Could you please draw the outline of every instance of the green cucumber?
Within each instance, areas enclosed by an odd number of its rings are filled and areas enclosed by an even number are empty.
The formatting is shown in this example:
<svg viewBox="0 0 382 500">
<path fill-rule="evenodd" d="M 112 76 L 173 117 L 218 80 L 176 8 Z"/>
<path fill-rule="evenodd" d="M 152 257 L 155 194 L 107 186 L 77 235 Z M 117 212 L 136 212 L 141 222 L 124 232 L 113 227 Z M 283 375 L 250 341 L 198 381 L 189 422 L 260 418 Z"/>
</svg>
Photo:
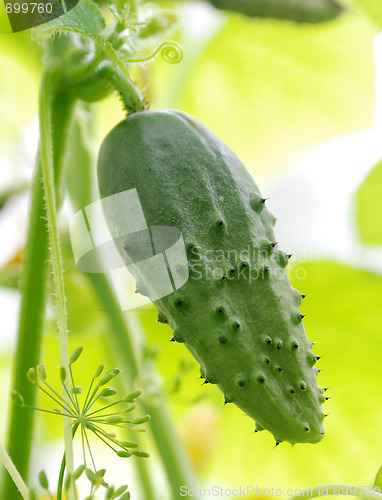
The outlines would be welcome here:
<svg viewBox="0 0 382 500">
<path fill-rule="evenodd" d="M 187 114 L 174 110 L 137 112 L 119 123 L 106 137 L 101 147 L 98 162 L 98 182 L 101 199 L 128 190 L 136 189 L 148 227 L 171 226 L 180 231 L 185 243 L 189 268 L 189 278 L 180 289 L 155 301 L 161 322 L 168 323 L 173 330 L 173 340 L 184 343 L 200 365 L 201 376 L 209 383 L 216 384 L 224 394 L 225 402 L 234 403 L 256 421 L 257 430 L 268 429 L 278 441 L 317 443 L 324 437 L 323 389 L 317 386 L 316 356 L 311 352 L 312 344 L 307 338 L 299 308 L 303 296 L 291 287 L 286 271 L 289 256 L 277 248 L 273 231 L 275 219 L 268 210 L 256 184 L 237 156 L 207 128 Z M 129 249 L 121 234 L 117 215 L 104 208 L 106 219 L 118 249 L 128 266 L 134 258 L 134 251 Z M 136 272 L 137 290 L 147 294 L 147 281 L 143 275 Z M 173 272 L 181 274 L 187 271 L 180 266 Z M 143 246 L 140 253 L 143 259 L 145 251 Z"/>
</svg>

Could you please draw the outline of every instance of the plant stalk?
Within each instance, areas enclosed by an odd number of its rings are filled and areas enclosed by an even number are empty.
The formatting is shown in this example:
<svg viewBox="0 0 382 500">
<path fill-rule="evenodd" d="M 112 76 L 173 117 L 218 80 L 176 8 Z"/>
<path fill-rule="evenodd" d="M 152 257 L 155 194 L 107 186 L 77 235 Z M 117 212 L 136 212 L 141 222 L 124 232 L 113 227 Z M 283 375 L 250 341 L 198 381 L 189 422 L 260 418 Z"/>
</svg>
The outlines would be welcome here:
<svg viewBox="0 0 382 500">
<path fill-rule="evenodd" d="M 99 73 L 117 90 L 124 105 L 127 114 L 130 114 L 143 111 L 147 109 L 147 105 L 143 96 L 132 80 L 126 68 L 116 57 L 115 53 L 106 47 L 105 49 L 107 58 L 108 57 L 111 62 L 105 62 L 103 66 L 100 68 Z"/>
<path fill-rule="evenodd" d="M 36 387 L 28 382 L 26 375 L 29 368 L 37 365 L 40 361 L 40 356 L 45 314 L 48 267 L 48 234 L 46 226 L 46 213 L 41 175 L 41 156 L 39 151 L 37 157 L 35 171 L 31 187 L 27 238 L 24 253 L 20 284 L 21 301 L 20 308 L 17 344 L 13 370 L 12 388 L 22 395 L 26 403 L 32 406 L 36 406 Z M 28 478 L 35 413 L 13 404 L 11 399 L 9 414 L 9 426 L 7 440 L 8 452 L 23 478 Z M 62 160 L 65 148 L 65 137 L 73 106 L 73 102 L 64 91 L 56 89 L 52 98 L 52 119 L 54 126 L 52 137 L 53 143 L 54 171 L 55 189 L 59 200 L 59 188 L 62 170 Z M 18 500 L 20 495 L 8 475 L 4 479 L 0 497 L 9 500 Z"/>
<path fill-rule="evenodd" d="M 68 337 L 66 306 L 66 301 L 64 285 L 62 261 L 58 233 L 56 213 L 56 195 L 54 185 L 54 174 L 52 149 L 51 94 L 58 79 L 57 68 L 52 65 L 43 72 L 40 91 L 39 106 L 40 140 L 42 171 L 46 205 L 49 238 L 51 247 L 53 278 L 57 312 L 57 326 L 59 345 L 60 366 L 64 368 L 67 376 L 63 384 L 68 389 L 63 391 L 63 400 L 70 406 L 70 400 L 67 393 L 70 391 Z M 64 433 L 66 464 L 68 474 L 73 474 L 74 466 L 72 432 L 72 421 L 70 417 L 64 417 Z M 72 483 L 68 491 L 69 500 L 75 499 L 74 487 Z"/>
</svg>

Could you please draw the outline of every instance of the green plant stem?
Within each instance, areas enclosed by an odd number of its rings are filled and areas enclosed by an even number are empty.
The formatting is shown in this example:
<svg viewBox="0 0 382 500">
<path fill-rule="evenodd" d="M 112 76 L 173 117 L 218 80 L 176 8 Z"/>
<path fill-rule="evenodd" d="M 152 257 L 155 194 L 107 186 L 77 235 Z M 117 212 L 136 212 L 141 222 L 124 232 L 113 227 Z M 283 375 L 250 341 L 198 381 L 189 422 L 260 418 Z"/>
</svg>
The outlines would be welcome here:
<svg viewBox="0 0 382 500">
<path fill-rule="evenodd" d="M 167 475 L 173 498 L 178 499 L 181 486 L 195 484 L 192 472 L 187 459 L 175 431 L 168 411 L 156 383 L 152 372 L 143 359 L 143 342 L 144 336 L 137 318 L 133 312 L 129 312 L 127 316 L 130 323 L 129 328 L 127 325 L 106 275 L 98 274 L 87 274 L 107 315 L 110 326 L 110 340 L 114 347 L 113 351 L 117 358 L 118 365 L 129 377 L 133 382 L 142 384 L 143 394 L 140 398 L 140 402 L 145 413 L 151 414 L 150 426 Z"/>
<path fill-rule="evenodd" d="M 106 62 L 99 71 L 99 74 L 109 81 L 110 83 L 118 92 L 124 105 L 127 114 L 143 111 L 147 109 L 147 105 L 141 92 L 131 79 L 130 75 L 125 67 L 117 57 L 114 51 L 108 49 L 108 45 L 105 49 L 105 55 L 109 58 L 110 62 Z"/>
<path fill-rule="evenodd" d="M 146 459 L 137 459 L 134 464 L 139 477 L 139 482 L 142 488 L 143 494 L 145 500 L 157 500 L 158 496 L 154 489 L 154 482 L 152 477 L 152 473 L 149 469 L 150 465 Z"/>
<path fill-rule="evenodd" d="M 21 300 L 19 317 L 18 336 L 13 371 L 12 389 L 22 394 L 25 401 L 31 406 L 36 406 L 36 387 L 28 382 L 26 375 L 29 368 L 39 364 L 45 311 L 48 268 L 48 234 L 46 226 L 46 214 L 41 174 L 41 157 L 38 153 L 31 189 L 27 238 L 24 253 L 20 285 Z M 22 477 L 28 478 L 30 454 L 31 450 L 35 413 L 11 403 L 10 407 L 7 446 L 10 455 Z M 65 131 L 69 125 L 72 108 L 72 102 L 64 90 L 56 89 L 52 97 L 53 146 L 55 177 L 55 188 L 58 193 L 61 178 L 62 160 L 65 147 Z M 3 484 L 3 488 L 0 497 L 9 500 L 19 499 L 20 496 L 9 476 L 5 476 Z"/>
<path fill-rule="evenodd" d="M 63 485 L 66 466 L 66 455 L 64 451 L 63 457 L 61 463 L 58 481 L 57 492 L 56 496 L 57 500 L 62 500 Z M 73 426 L 72 431 L 72 439 L 73 439 L 79 426 L 79 423 L 77 423 Z M 76 497 L 77 499 L 77 494 Z"/>
<path fill-rule="evenodd" d="M 150 422 L 151 429 L 171 486 L 173 498 L 178 500 L 179 496 L 180 487 L 184 485 L 188 486 L 196 484 L 196 480 L 183 448 L 176 433 L 172 419 L 160 388 L 157 381 L 157 376 L 153 369 L 151 362 L 142 360 L 139 378 L 146 389 L 146 397 L 143 397 L 141 402 L 145 413 L 149 413 L 151 417 Z M 125 329 L 125 337 L 130 333 L 131 338 L 145 339 L 145 335 L 138 314 L 134 311 L 130 311 L 126 314 Z M 145 352 L 142 340 L 141 353 Z M 123 313 L 119 311 L 122 317 L 123 319 Z"/>
<path fill-rule="evenodd" d="M 56 497 L 57 495 L 57 500 L 62 500 L 63 483 L 66 465 L 66 457 L 65 452 L 64 452 L 61 463 L 58 481 L 57 492 Z"/>
<path fill-rule="evenodd" d="M 24 499 L 27 500 L 29 499 L 29 491 L 20 474 L 16 468 L 10 457 L 1 443 L 0 444 L 0 461 L 8 472 L 18 490 Z"/>
<path fill-rule="evenodd" d="M 28 382 L 26 376 L 27 370 L 38 363 L 41 349 L 41 344 L 46 295 L 47 266 L 45 262 L 47 257 L 47 233 L 44 219 L 45 213 L 41 180 L 41 164 L 38 158 L 31 191 L 31 200 L 29 216 L 29 225 L 20 285 L 21 299 L 19 318 L 18 339 L 14 363 L 14 371 L 12 388 L 23 395 L 24 400 L 31 406 L 35 406 L 36 396 L 36 387 Z M 10 408 L 7 446 L 9 453 L 20 473 L 24 478 L 28 477 L 33 430 L 34 412 L 25 410 L 11 402 Z M 11 500 L 20 498 L 19 494 L 10 478 L 6 476 L 4 479 L 3 490 L 1 498 L 6 498 Z"/>
<path fill-rule="evenodd" d="M 52 65 L 43 72 L 40 91 L 39 104 L 39 114 L 42 170 L 46 205 L 49 237 L 51 249 L 53 277 L 57 312 L 57 325 L 59 344 L 60 363 L 69 376 L 69 358 L 67 332 L 67 322 L 62 262 L 56 216 L 56 196 L 54 186 L 54 177 L 51 130 L 51 93 L 58 79 L 57 68 Z M 64 435 L 67 474 L 72 474 L 74 470 L 73 445 L 72 438 L 72 422 L 70 417 L 64 417 Z M 70 407 L 70 400 L 67 393 L 71 389 L 68 375 L 64 383 L 67 391 L 63 390 L 63 399 Z M 72 484 L 68 491 L 69 500 L 75 499 L 74 488 Z"/>
<path fill-rule="evenodd" d="M 309 493 L 307 498 L 314 498 L 322 496 L 331 496 L 333 495 L 338 496 L 341 494 L 337 492 L 339 491 L 346 490 L 350 493 L 343 494 L 345 493 L 341 493 L 342 496 L 350 495 L 354 497 L 365 498 L 372 500 L 382 500 L 382 494 L 376 493 L 371 490 L 372 489 L 367 490 L 366 488 L 353 485 L 349 484 L 338 483 L 334 483 L 330 484 L 319 485 L 311 488 L 307 488 Z M 291 500 L 301 500 L 302 495 L 292 497 Z M 349 492 L 355 489 L 356 493 L 351 493 Z"/>
</svg>

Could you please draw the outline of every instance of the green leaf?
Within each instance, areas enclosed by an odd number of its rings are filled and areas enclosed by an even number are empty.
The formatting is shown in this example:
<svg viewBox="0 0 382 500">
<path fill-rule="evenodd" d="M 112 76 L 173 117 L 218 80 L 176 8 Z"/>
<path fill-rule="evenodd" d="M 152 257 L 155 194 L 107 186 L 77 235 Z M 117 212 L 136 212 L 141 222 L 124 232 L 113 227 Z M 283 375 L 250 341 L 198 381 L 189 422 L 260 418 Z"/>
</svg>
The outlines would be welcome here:
<svg viewBox="0 0 382 500">
<path fill-rule="evenodd" d="M 35 369 L 32 367 L 28 370 L 27 375 L 27 377 L 30 383 L 35 384 L 37 383 L 37 377 Z"/>
<path fill-rule="evenodd" d="M 142 394 L 142 392 L 139 388 L 138 390 L 132 392 L 125 396 L 122 401 L 127 402 L 131 402 L 135 400 L 137 398 Z"/>
<path fill-rule="evenodd" d="M 97 471 L 96 472 L 96 476 L 98 479 L 103 478 L 106 472 L 106 469 L 101 469 Z"/>
<path fill-rule="evenodd" d="M 113 498 L 114 492 L 114 486 L 109 486 L 106 492 L 105 499 L 107 500 L 111 500 Z"/>
<path fill-rule="evenodd" d="M 139 417 L 132 420 L 131 423 L 136 424 L 141 424 L 147 422 L 149 419 L 150 421 L 150 416 L 148 415 L 140 417 Z"/>
<path fill-rule="evenodd" d="M 74 471 L 73 476 L 74 480 L 77 480 L 82 474 L 86 468 L 85 464 L 81 465 Z"/>
<path fill-rule="evenodd" d="M 11 394 L 12 399 L 15 404 L 21 407 L 25 406 L 24 405 L 24 401 L 22 396 L 15 390 L 13 390 Z"/>
<path fill-rule="evenodd" d="M 36 367 L 36 370 L 38 378 L 44 381 L 47 379 L 47 373 L 46 368 L 44 363 L 42 363 Z"/>
<path fill-rule="evenodd" d="M 69 360 L 69 364 L 71 365 L 76 362 L 81 355 L 83 351 L 83 346 L 80 346 L 76 348 L 72 353 Z"/>
<path fill-rule="evenodd" d="M 127 413 L 132 411 L 137 408 L 135 403 L 131 403 L 133 404 L 130 404 L 120 412 L 123 413 Z M 124 402 L 123 399 L 122 401 Z"/>
<path fill-rule="evenodd" d="M 128 487 L 127 485 L 124 485 L 115 490 L 114 494 L 115 498 L 119 497 L 121 495 L 126 491 Z"/>
<path fill-rule="evenodd" d="M 64 15 L 40 26 L 32 29 L 32 36 L 35 41 L 41 42 L 49 38 L 56 32 L 74 32 L 86 35 L 97 35 L 101 33 L 105 27 L 106 23 L 95 3 L 90 0 L 81 0 L 74 8 Z"/>
<path fill-rule="evenodd" d="M 241 13 L 251 17 L 270 17 L 278 19 L 289 20 L 300 23 L 315 23 L 328 21 L 337 17 L 342 11 L 342 7 L 336 2 L 332 0 L 209 0 L 216 8 L 228 10 Z"/>
<path fill-rule="evenodd" d="M 100 392 L 100 396 L 104 398 L 108 397 L 113 396 L 117 393 L 117 390 L 115 388 L 111 387 L 107 387 Z"/>
<path fill-rule="evenodd" d="M 61 366 L 59 370 L 60 372 L 60 377 L 61 383 L 64 383 L 66 379 L 66 375 L 67 376 L 65 368 Z"/>
<path fill-rule="evenodd" d="M 146 452 L 138 450 L 132 450 L 132 454 L 138 457 L 144 458 L 148 458 L 149 456 L 150 455 Z"/>
<path fill-rule="evenodd" d="M 107 384 L 109 381 L 120 373 L 120 370 L 117 368 L 116 368 L 109 370 L 99 381 L 96 387 L 100 387 Z"/>
<path fill-rule="evenodd" d="M 102 363 L 100 363 L 97 368 L 93 376 L 93 378 L 97 378 L 102 372 L 104 368 L 104 364 Z"/>
<path fill-rule="evenodd" d="M 93 486 L 95 485 L 97 481 L 97 477 L 96 476 L 92 470 L 88 468 L 86 468 L 85 471 L 86 476 Z"/>
<path fill-rule="evenodd" d="M 44 488 L 45 490 L 49 490 L 49 483 L 46 474 L 44 470 L 41 470 L 39 474 L 39 482 L 43 489 Z"/>
<path fill-rule="evenodd" d="M 123 421 L 123 417 L 116 415 L 115 416 L 111 416 L 104 420 L 110 424 L 117 424 Z"/>
<path fill-rule="evenodd" d="M 356 195 L 356 204 L 357 222 L 360 236 L 362 241 L 369 244 L 382 244 L 382 219 L 379 214 L 382 214 L 382 159 L 370 172 L 359 189 Z"/>
<path fill-rule="evenodd" d="M 125 448 L 135 448 L 139 446 L 138 443 L 129 441 L 121 441 L 120 444 Z"/>
</svg>

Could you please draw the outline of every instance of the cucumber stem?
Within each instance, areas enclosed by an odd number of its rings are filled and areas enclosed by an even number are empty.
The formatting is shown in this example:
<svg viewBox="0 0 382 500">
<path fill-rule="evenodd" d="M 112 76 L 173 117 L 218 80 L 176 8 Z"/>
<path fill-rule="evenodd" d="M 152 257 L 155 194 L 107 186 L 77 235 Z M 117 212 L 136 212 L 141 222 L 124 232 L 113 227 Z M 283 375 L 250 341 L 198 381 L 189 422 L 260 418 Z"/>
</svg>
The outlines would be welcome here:
<svg viewBox="0 0 382 500">
<path fill-rule="evenodd" d="M 108 50 L 106 46 L 106 54 L 109 60 L 104 62 L 98 72 L 116 89 L 120 96 L 127 114 L 132 114 L 138 112 L 144 111 L 147 109 L 147 105 L 143 96 L 138 87 L 134 84 L 128 71 L 118 58 L 113 50 Z"/>
<path fill-rule="evenodd" d="M 28 405 L 36 406 L 36 387 L 28 381 L 26 375 L 29 368 L 34 367 L 40 362 L 40 356 L 45 314 L 48 264 L 48 234 L 46 224 L 46 213 L 42 181 L 41 156 L 39 151 L 36 161 L 36 166 L 31 188 L 27 238 L 24 252 L 20 283 L 21 302 L 20 307 L 17 344 L 13 370 L 13 376 L 11 388 L 21 394 Z M 16 405 L 11 402 L 9 412 L 8 424 L 7 449 L 22 477 L 28 478 L 30 456 L 32 443 L 35 412 Z M 58 193 L 61 179 L 62 161 L 65 148 L 67 127 L 72 113 L 73 103 L 64 90 L 56 88 L 52 97 L 53 143 L 55 188 Z M 4 479 L 0 496 L 9 500 L 18 500 L 20 496 L 8 475 Z"/>
<path fill-rule="evenodd" d="M 47 254 L 47 233 L 44 218 L 46 214 L 43 199 L 43 192 L 41 178 L 41 163 L 38 155 L 35 173 L 32 184 L 28 231 L 20 283 L 21 300 L 19 318 L 17 347 L 15 355 L 11 388 L 20 393 L 29 405 L 35 406 L 36 396 L 36 387 L 28 382 L 26 375 L 29 368 L 38 364 L 40 355 L 46 297 L 47 266 L 46 262 Z M 11 399 L 9 411 L 7 445 L 8 451 L 20 473 L 24 478 L 28 477 L 33 431 L 34 413 L 14 404 Z M 21 498 L 9 476 L 5 476 L 0 497 L 12 500 Z"/>
<path fill-rule="evenodd" d="M 42 77 L 40 91 L 39 104 L 40 141 L 43 182 L 45 195 L 49 237 L 51 248 L 53 278 L 57 312 L 57 326 L 59 345 L 60 365 L 69 376 L 69 353 L 68 348 L 66 306 L 62 261 L 58 233 L 56 214 L 56 195 L 54 187 L 54 178 L 51 127 L 51 97 L 55 84 L 59 79 L 57 67 L 53 65 L 44 70 Z M 72 433 L 72 421 L 70 417 L 64 417 L 64 435 L 67 474 L 73 474 L 74 468 Z M 67 376 L 63 384 L 67 388 L 63 392 L 63 399 L 70 408 L 71 403 L 68 394 L 70 390 L 70 378 Z M 68 494 L 69 500 L 75 499 L 74 487 L 71 483 Z"/>
</svg>

